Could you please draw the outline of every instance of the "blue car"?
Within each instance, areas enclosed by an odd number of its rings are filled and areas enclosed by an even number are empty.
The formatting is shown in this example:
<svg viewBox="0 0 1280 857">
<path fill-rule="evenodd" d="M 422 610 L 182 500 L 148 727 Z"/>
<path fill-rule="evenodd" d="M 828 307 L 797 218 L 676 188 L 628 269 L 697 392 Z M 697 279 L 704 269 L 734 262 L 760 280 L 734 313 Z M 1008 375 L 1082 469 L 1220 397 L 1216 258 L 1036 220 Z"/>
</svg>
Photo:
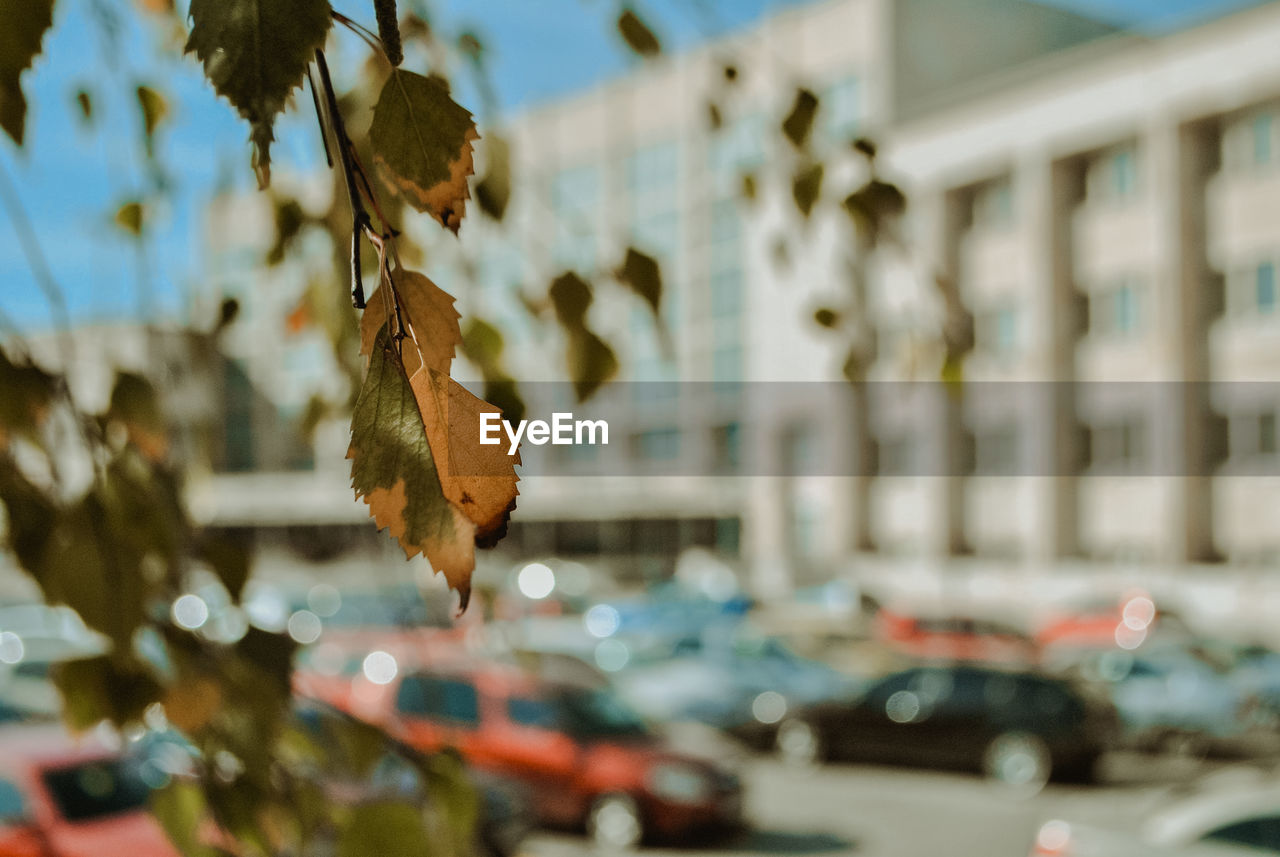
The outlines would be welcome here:
<svg viewBox="0 0 1280 857">
<path fill-rule="evenodd" d="M 1254 725 L 1250 713 L 1255 701 L 1251 694 L 1215 665 L 1183 648 L 1171 647 L 1149 651 L 1131 652 L 1116 650 L 1096 655 L 1084 664 L 1083 675 L 1106 692 L 1115 706 L 1121 722 L 1123 744 L 1147 749 L 1192 750 L 1203 751 L 1214 745 L 1244 737 Z"/>
<path fill-rule="evenodd" d="M 823 702 L 847 699 L 856 695 L 862 684 L 824 664 L 797 656 L 774 638 L 755 636 L 738 629 L 728 633 L 707 633 L 673 640 L 668 656 L 635 663 L 613 676 L 620 693 L 649 718 L 667 722 L 693 719 L 724 730 L 756 746 L 771 746 L 779 725 L 790 712 Z"/>
</svg>

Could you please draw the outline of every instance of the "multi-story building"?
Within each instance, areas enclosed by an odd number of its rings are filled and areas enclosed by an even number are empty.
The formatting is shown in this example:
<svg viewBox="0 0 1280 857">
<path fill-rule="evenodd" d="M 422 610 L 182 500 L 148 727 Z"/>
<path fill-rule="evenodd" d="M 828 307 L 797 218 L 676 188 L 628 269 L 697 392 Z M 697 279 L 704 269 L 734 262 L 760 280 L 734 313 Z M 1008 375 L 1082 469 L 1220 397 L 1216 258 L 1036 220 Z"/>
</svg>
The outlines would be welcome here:
<svg viewBox="0 0 1280 857">
<path fill-rule="evenodd" d="M 1164 570 L 1225 561 L 1235 570 L 1274 558 L 1280 545 L 1276 508 L 1277 404 L 1268 376 L 1279 369 L 1276 266 L 1280 263 L 1280 122 L 1280 3 L 1269 3 L 1153 39 L 1024 0 L 820 0 L 682 54 L 667 55 L 573 97 L 516 115 L 498 132 L 512 144 L 514 189 L 503 224 L 470 213 L 459 240 L 424 229 L 432 277 L 458 295 L 460 311 L 494 320 L 506 334 L 508 368 L 527 384 L 563 379 L 563 339 L 555 323 L 527 312 L 557 274 L 572 269 L 598 282 L 589 323 L 617 349 L 638 410 L 613 439 L 632 476 L 595 475 L 588 456 L 554 458 L 522 483 L 520 506 L 497 561 L 550 553 L 609 563 L 625 573 L 662 574 L 683 546 L 706 545 L 737 561 L 751 584 L 766 592 L 848 571 L 910 580 L 903 569 L 982 568 Z M 265 526 L 284 513 L 350 525 L 362 519 L 340 466 L 276 482 L 257 474 L 214 477 L 204 493 L 213 523 Z M 814 309 L 848 303 L 851 261 L 865 277 L 865 317 L 878 334 L 868 377 L 872 458 L 855 456 L 843 389 L 842 341 L 814 325 Z M 839 203 L 867 174 L 848 141 L 859 134 L 879 142 L 879 171 L 904 189 L 910 205 L 898 239 L 852 261 L 853 230 Z M 975 343 L 960 386 L 940 384 L 938 275 L 955 284 L 974 319 Z M 666 346 L 641 300 L 608 280 L 629 245 L 662 261 Z M 801 85 L 820 97 L 813 138 L 802 154 L 778 130 Z M 823 199 L 807 219 L 795 213 L 790 180 L 808 159 L 824 162 Z"/>
</svg>

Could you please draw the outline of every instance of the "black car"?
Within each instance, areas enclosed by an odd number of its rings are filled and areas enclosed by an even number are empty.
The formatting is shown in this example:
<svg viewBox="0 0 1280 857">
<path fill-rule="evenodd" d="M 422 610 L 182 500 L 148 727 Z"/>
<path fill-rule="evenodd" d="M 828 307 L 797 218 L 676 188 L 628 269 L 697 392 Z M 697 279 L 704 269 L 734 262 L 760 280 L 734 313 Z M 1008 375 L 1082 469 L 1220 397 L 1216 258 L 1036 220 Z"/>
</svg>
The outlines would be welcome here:
<svg viewBox="0 0 1280 857">
<path fill-rule="evenodd" d="M 1087 695 L 1070 682 L 1025 671 L 1012 671 L 969 665 L 920 666 L 893 673 L 870 685 L 858 698 L 850 702 L 821 704 L 798 713 L 780 726 L 776 745 L 785 758 L 799 763 L 833 759 L 917 764 L 937 768 L 978 769 L 994 779 L 1016 785 L 1040 785 L 1048 779 L 1090 780 L 1098 757 L 1112 744 L 1118 727 L 1115 712 L 1108 702 Z"/>
</svg>

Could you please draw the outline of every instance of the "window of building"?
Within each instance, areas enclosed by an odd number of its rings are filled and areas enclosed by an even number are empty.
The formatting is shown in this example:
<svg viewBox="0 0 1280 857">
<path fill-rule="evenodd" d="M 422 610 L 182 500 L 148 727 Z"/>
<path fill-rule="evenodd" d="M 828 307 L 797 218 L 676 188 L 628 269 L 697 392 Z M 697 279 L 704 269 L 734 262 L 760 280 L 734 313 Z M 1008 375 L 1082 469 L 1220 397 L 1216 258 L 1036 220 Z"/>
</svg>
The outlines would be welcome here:
<svg viewBox="0 0 1280 857">
<path fill-rule="evenodd" d="M 595 228 L 601 201 L 601 185 L 600 170 L 594 166 L 582 166 L 562 170 L 553 177 L 551 185 L 552 210 L 555 220 L 555 236 L 552 249 L 553 262 L 559 267 L 578 270 L 589 270 L 594 267 L 596 254 Z"/>
<path fill-rule="evenodd" d="M 635 457 L 648 461 L 669 461 L 678 458 L 680 450 L 680 435 L 678 429 L 672 428 L 662 428 L 638 433 L 632 436 L 632 452 Z"/>
<path fill-rule="evenodd" d="M 715 191 L 719 195 L 734 197 L 738 194 L 743 174 L 752 174 L 764 163 L 765 155 L 762 143 L 768 136 L 764 115 L 751 115 L 731 124 L 711 136 L 708 149 L 708 165 Z"/>
<path fill-rule="evenodd" d="M 1018 314 L 1015 307 L 1007 305 L 978 313 L 975 319 L 976 346 L 984 351 L 994 355 L 1007 355 L 1015 351 L 1018 345 Z"/>
<path fill-rule="evenodd" d="M 711 303 L 711 314 L 713 318 L 736 318 L 740 316 L 742 311 L 742 292 L 743 288 L 741 271 L 737 268 L 718 272 L 711 277 L 710 299 Z"/>
<path fill-rule="evenodd" d="M 1005 426 L 976 432 L 974 438 L 974 472 L 980 475 L 1007 475 L 1015 473 L 1018 468 L 1019 450 L 1018 433 L 1015 427 Z"/>
<path fill-rule="evenodd" d="M 733 518 L 723 518 L 715 520 L 715 546 L 717 551 L 722 554 L 732 556 L 738 555 L 740 551 L 741 531 L 741 518 L 731 517 Z"/>
<path fill-rule="evenodd" d="M 1255 298 L 1254 305 L 1259 314 L 1271 314 L 1276 308 L 1276 283 L 1274 262 L 1265 261 L 1258 264 L 1255 270 Z"/>
<path fill-rule="evenodd" d="M 1088 333 L 1093 336 L 1120 337 L 1131 336 L 1141 331 L 1142 322 L 1143 289 L 1137 277 L 1125 276 L 1105 287 L 1094 290 L 1089 296 L 1088 321 Z"/>
<path fill-rule="evenodd" d="M 712 377 L 714 382 L 721 384 L 739 384 L 743 378 L 744 351 L 737 342 L 718 346 L 713 350 L 712 359 Z M 723 389 L 727 393 L 736 391 L 736 387 Z"/>
<path fill-rule="evenodd" d="M 784 431 L 782 439 L 782 455 L 788 473 L 793 475 L 812 474 L 818 466 L 818 439 L 812 426 L 808 424 L 795 424 Z"/>
<path fill-rule="evenodd" d="M 1006 228 L 1013 223 L 1014 215 L 1013 193 L 1012 180 L 1008 177 L 1003 177 L 985 183 L 974 190 L 972 219 L 975 227 L 994 228 Z"/>
<path fill-rule="evenodd" d="M 674 142 L 664 142 L 639 149 L 627 159 L 625 167 L 628 187 L 633 196 L 642 196 L 659 190 L 673 187 L 677 185 L 679 154 L 678 145 Z"/>
<path fill-rule="evenodd" d="M 1258 417 L 1258 453 L 1265 455 L 1274 455 L 1277 450 L 1277 422 L 1275 413 L 1265 413 Z"/>
<path fill-rule="evenodd" d="M 905 434 L 879 441 L 878 446 L 878 474 L 885 476 L 903 476 L 910 475 L 914 472 L 915 462 L 915 444 L 913 438 Z"/>
<path fill-rule="evenodd" d="M 1109 157 L 1109 166 L 1111 189 L 1112 195 L 1117 199 L 1128 199 L 1136 194 L 1138 186 L 1138 167 L 1136 151 L 1133 146 L 1124 146 L 1114 151 Z"/>
<path fill-rule="evenodd" d="M 1230 457 L 1238 459 L 1245 459 L 1255 456 L 1274 456 L 1280 448 L 1280 436 L 1277 432 L 1277 415 L 1273 412 L 1239 414 L 1231 417 L 1229 429 Z"/>
<path fill-rule="evenodd" d="M 1271 163 L 1273 144 L 1273 116 L 1268 110 L 1255 115 L 1251 123 L 1252 159 L 1255 165 L 1265 165 Z"/>
<path fill-rule="evenodd" d="M 838 81 L 827 88 L 820 98 L 819 117 L 821 121 L 824 133 L 832 142 L 847 142 L 857 133 L 862 117 L 862 101 L 861 84 L 858 76 L 849 76 Z"/>
<path fill-rule="evenodd" d="M 1146 456 L 1145 429 L 1143 421 L 1137 418 L 1097 425 L 1087 432 L 1087 466 L 1100 470 L 1130 470 L 1143 464 Z"/>
<path fill-rule="evenodd" d="M 712 428 L 712 449 L 714 470 L 719 473 L 727 473 L 736 472 L 740 466 L 741 444 L 741 428 L 739 423 L 735 422 L 724 425 Z"/>
</svg>

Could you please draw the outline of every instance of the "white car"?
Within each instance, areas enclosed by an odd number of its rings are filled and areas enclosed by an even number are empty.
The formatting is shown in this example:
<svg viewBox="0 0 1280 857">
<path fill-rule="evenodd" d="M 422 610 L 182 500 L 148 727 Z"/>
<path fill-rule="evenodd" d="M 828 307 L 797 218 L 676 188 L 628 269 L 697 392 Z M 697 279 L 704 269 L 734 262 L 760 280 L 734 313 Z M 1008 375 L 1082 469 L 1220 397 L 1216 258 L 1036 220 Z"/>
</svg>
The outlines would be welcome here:
<svg viewBox="0 0 1280 857">
<path fill-rule="evenodd" d="M 1041 825 L 1030 853 L 1034 857 L 1145 857 L 1163 854 L 1172 857 L 1241 857 L 1280 853 L 1280 771 L 1242 767 L 1227 769 L 1199 780 L 1192 785 L 1174 790 L 1133 834 L 1056 820 Z"/>
</svg>

